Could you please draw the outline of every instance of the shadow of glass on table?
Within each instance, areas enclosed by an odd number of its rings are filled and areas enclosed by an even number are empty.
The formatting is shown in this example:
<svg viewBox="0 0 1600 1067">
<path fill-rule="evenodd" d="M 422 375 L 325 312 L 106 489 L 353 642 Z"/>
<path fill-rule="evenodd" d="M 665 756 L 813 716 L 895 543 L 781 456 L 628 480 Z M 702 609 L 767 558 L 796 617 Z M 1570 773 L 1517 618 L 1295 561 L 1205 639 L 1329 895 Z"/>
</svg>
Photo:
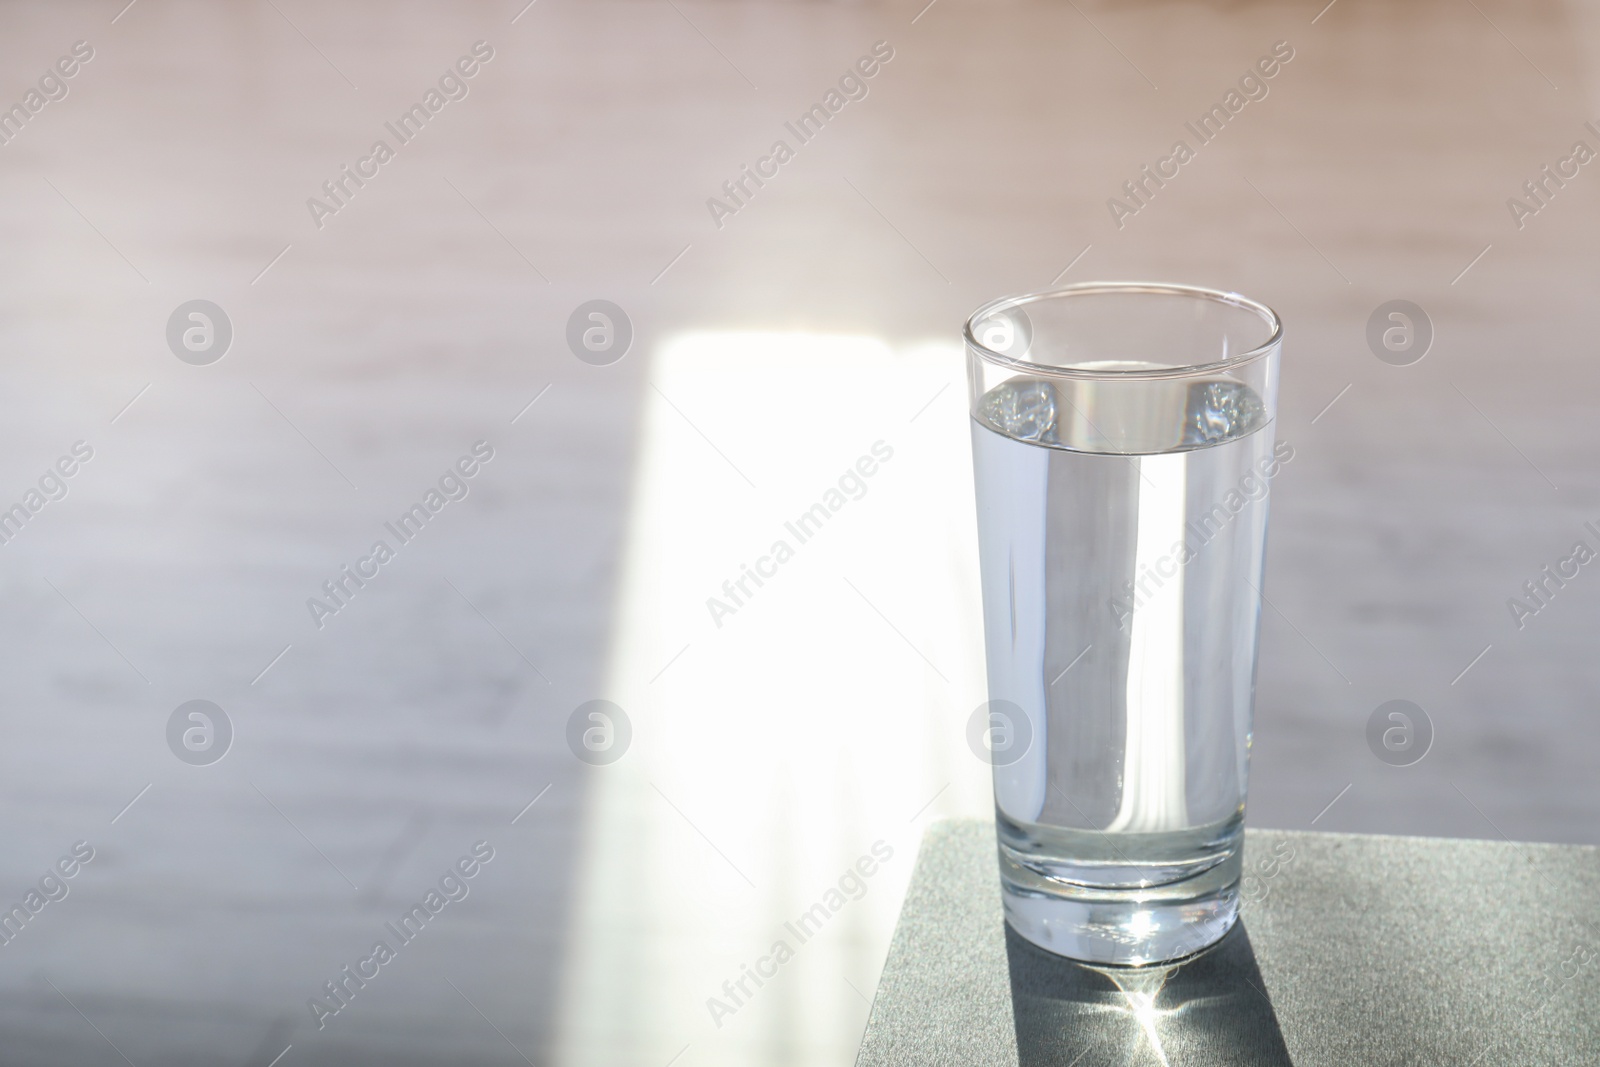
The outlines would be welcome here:
<svg viewBox="0 0 1600 1067">
<path fill-rule="evenodd" d="M 1042 951 L 1005 928 L 1020 1067 L 1129 1067 L 1226 1064 L 1230 1067 L 1293 1067 L 1246 931 L 1242 920 L 1214 947 L 1173 967 L 1091 968 Z"/>
</svg>

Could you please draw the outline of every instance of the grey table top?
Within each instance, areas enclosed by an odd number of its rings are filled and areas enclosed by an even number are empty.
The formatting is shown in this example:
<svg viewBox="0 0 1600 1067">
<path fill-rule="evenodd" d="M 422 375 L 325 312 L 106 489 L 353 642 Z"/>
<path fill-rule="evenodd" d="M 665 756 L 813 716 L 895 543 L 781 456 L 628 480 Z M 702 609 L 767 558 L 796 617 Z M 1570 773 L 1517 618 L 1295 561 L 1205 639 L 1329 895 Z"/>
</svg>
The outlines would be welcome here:
<svg viewBox="0 0 1600 1067">
<path fill-rule="evenodd" d="M 1589 847 L 1257 830 L 1247 831 L 1245 904 L 1240 922 L 1214 949 L 1160 977 L 1092 970 L 1041 952 L 1003 926 L 990 824 L 970 819 L 937 823 L 925 838 L 868 1024 L 857 1067 L 900 1065 L 1208 1065 L 1593 1064 L 1600 1056 L 1600 944 L 1594 923 L 1600 911 L 1600 852 Z"/>
</svg>

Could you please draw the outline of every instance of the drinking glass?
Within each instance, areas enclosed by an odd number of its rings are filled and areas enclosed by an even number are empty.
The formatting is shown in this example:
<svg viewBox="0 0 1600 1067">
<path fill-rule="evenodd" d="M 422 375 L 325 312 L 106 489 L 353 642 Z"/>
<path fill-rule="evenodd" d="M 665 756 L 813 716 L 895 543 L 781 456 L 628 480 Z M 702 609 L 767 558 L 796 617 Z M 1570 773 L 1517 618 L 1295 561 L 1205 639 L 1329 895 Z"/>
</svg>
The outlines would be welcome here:
<svg viewBox="0 0 1600 1067">
<path fill-rule="evenodd" d="M 965 324 L 988 677 L 988 726 L 1005 916 L 1020 936 L 1048 951 L 1096 964 L 1143 965 L 1191 955 L 1222 937 L 1236 919 L 1270 481 L 1294 452 L 1273 438 L 1281 328 L 1273 310 L 1237 294 L 1164 283 L 1093 283 L 990 302 Z"/>
</svg>

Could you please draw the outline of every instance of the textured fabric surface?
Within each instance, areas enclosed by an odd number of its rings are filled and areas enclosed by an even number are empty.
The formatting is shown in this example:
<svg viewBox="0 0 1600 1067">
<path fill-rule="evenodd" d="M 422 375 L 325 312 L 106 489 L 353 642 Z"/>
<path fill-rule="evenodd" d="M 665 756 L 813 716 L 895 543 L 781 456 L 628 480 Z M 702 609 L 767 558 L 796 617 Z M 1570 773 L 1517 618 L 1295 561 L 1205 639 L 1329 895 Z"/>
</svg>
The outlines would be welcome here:
<svg viewBox="0 0 1600 1067">
<path fill-rule="evenodd" d="M 1246 903 L 1241 921 L 1216 948 L 1166 974 L 1095 971 L 1043 953 L 1009 932 L 1002 921 L 991 825 L 982 820 L 951 820 L 932 827 L 924 841 L 866 1031 L 857 1067 L 972 1065 L 1276 1065 L 1585 1064 L 1600 1062 L 1600 937 L 1600 851 L 1589 847 L 1252 830 L 1246 837 Z"/>
</svg>

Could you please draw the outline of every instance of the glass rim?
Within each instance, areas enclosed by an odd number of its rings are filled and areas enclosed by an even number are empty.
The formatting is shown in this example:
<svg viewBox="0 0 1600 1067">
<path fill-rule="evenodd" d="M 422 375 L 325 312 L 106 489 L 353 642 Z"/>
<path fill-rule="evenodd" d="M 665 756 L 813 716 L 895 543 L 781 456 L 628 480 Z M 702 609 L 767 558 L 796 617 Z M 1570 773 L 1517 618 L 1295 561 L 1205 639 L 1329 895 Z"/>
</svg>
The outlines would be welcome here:
<svg viewBox="0 0 1600 1067">
<path fill-rule="evenodd" d="M 1099 281 L 1079 283 L 1061 288 L 1002 297 L 982 305 L 964 322 L 963 333 L 965 343 L 985 361 L 1003 367 L 1066 378 L 1090 380 L 1146 380 L 1179 378 L 1231 369 L 1251 363 L 1267 355 L 1280 345 L 1283 333 L 1282 320 L 1272 308 L 1238 293 L 1176 283 Z M 1262 344 L 1220 360 L 1177 367 L 1112 370 L 1050 365 L 1007 356 L 979 342 L 974 333 L 974 324 L 998 312 L 1054 299 L 1096 294 L 1148 294 L 1180 296 L 1229 305 L 1253 313 L 1272 329 L 1270 335 Z"/>
</svg>

